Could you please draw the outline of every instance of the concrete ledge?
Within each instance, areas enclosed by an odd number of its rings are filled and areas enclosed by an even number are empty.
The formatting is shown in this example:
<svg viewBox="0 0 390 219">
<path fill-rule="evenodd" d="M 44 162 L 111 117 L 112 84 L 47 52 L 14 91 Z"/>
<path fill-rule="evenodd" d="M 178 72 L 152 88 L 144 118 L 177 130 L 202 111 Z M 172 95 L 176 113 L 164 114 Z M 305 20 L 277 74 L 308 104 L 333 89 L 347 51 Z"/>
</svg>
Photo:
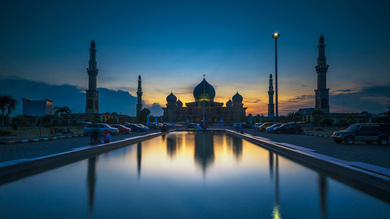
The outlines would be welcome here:
<svg viewBox="0 0 390 219">
<path fill-rule="evenodd" d="M 386 201 L 389 202 L 390 192 L 390 170 L 361 162 L 350 162 L 331 157 L 325 155 L 319 154 L 314 151 L 306 150 L 301 150 L 301 148 L 293 147 L 290 145 L 282 145 L 279 143 L 260 138 L 247 134 L 243 134 L 230 130 L 226 129 L 226 132 L 230 134 L 244 139 L 250 142 L 258 145 L 266 149 L 281 155 L 316 171 L 322 172 L 335 179 L 349 185 L 362 191 Z"/>
<path fill-rule="evenodd" d="M 0 185 L 6 183 L 11 182 L 24 177 L 29 176 L 45 171 L 59 167 L 64 165 L 88 158 L 92 156 L 96 156 L 102 153 L 126 146 L 159 136 L 165 133 L 157 132 L 159 133 L 153 133 L 141 136 L 137 136 L 105 144 L 101 144 L 93 146 L 87 146 L 76 148 L 70 151 L 65 152 L 31 159 L 21 159 L 10 161 L 0 163 Z"/>
</svg>

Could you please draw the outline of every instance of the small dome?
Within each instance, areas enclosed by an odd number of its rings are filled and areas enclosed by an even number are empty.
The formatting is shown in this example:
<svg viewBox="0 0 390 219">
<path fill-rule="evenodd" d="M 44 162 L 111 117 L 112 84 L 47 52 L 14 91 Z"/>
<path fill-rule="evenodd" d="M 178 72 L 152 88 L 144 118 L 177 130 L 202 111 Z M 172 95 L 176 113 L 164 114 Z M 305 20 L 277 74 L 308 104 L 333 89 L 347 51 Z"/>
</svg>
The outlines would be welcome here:
<svg viewBox="0 0 390 219">
<path fill-rule="evenodd" d="M 182 107 L 183 105 L 183 104 L 179 99 L 176 103 L 177 106 Z"/>
<path fill-rule="evenodd" d="M 210 101 L 212 102 L 214 100 L 215 96 L 215 90 L 213 86 L 208 83 L 204 78 L 203 81 L 194 88 L 193 95 L 195 99 L 196 102 L 202 101 L 203 100 Z"/>
<path fill-rule="evenodd" d="M 229 101 L 226 102 L 226 106 L 229 107 L 231 107 L 233 103 L 229 98 Z"/>
<path fill-rule="evenodd" d="M 241 103 L 243 101 L 243 97 L 237 92 L 232 98 L 233 102 L 237 102 Z"/>
<path fill-rule="evenodd" d="M 177 97 L 171 92 L 172 93 L 168 95 L 166 99 L 167 102 L 170 103 L 176 103 L 177 99 Z"/>
</svg>

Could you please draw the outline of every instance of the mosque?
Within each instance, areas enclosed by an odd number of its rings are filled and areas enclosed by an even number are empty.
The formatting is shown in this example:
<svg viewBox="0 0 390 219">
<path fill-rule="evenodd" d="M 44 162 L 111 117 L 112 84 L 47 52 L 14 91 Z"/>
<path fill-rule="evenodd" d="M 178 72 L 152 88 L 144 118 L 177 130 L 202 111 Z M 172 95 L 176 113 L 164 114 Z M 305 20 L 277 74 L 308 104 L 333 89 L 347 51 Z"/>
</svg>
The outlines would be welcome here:
<svg viewBox="0 0 390 219">
<path fill-rule="evenodd" d="M 243 122 L 245 119 L 247 107 L 243 107 L 243 97 L 238 92 L 229 100 L 225 104 L 220 102 L 215 102 L 214 100 L 216 93 L 214 87 L 208 83 L 205 78 L 194 88 L 193 93 L 195 101 L 183 104 L 172 92 L 167 96 L 166 101 L 167 101 L 166 108 L 163 108 L 164 112 L 164 121 L 171 122 L 182 122 L 186 121 L 195 122 L 201 122 L 203 119 L 203 110 L 204 112 L 204 119 L 210 123 L 221 122 L 227 122 L 231 123 L 236 122 Z"/>
</svg>

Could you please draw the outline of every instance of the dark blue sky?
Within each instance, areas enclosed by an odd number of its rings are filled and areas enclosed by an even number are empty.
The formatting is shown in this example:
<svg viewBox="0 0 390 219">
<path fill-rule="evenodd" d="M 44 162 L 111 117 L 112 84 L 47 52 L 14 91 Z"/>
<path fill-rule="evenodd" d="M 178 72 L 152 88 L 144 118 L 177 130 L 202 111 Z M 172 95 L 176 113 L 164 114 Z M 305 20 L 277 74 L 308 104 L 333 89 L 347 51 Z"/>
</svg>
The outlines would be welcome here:
<svg viewBox="0 0 390 219">
<path fill-rule="evenodd" d="M 96 42 L 99 73 L 98 86 L 110 89 L 128 91 L 135 96 L 137 75 L 143 75 L 144 101 L 150 105 L 156 102 L 164 106 L 166 97 L 171 91 L 184 102 L 193 101 L 192 88 L 201 81 L 203 73 L 216 90 L 216 101 L 225 102 L 238 91 L 242 94 L 249 113 L 266 113 L 268 82 L 268 75 L 274 72 L 274 40 L 270 37 L 275 31 L 282 34 L 278 41 L 279 63 L 280 110 L 284 113 L 304 107 L 314 107 L 313 93 L 316 88 L 316 75 L 314 67 L 316 63 L 318 39 L 321 34 L 325 35 L 326 53 L 329 66 L 328 83 L 331 94 L 330 105 L 333 112 L 370 110 L 380 112 L 385 111 L 386 101 L 390 96 L 385 90 L 390 87 L 388 63 L 390 59 L 389 26 L 390 16 L 388 12 L 390 4 L 386 1 L 200 1 L 183 1 L 3 1 L 0 13 L 0 79 L 21 78 L 56 85 L 66 84 L 77 86 L 81 91 L 86 89 L 88 77 L 86 72 L 89 56 L 89 43 L 93 38 Z M 340 97 L 354 96 L 354 102 L 339 101 Z"/>
</svg>

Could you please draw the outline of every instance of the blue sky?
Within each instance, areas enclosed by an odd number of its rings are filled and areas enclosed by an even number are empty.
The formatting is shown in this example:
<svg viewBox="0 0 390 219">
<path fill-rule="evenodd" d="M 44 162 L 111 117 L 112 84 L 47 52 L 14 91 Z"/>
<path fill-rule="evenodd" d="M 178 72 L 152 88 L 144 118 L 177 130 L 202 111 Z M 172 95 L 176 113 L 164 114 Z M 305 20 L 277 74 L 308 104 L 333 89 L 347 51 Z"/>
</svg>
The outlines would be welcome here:
<svg viewBox="0 0 390 219">
<path fill-rule="evenodd" d="M 244 104 L 250 113 L 261 114 L 267 112 L 268 75 L 274 72 L 274 40 L 270 37 L 275 31 L 282 34 L 278 41 L 279 67 L 279 107 L 282 114 L 302 108 L 314 106 L 314 92 L 316 84 L 316 73 L 314 67 L 316 63 L 318 39 L 322 33 L 325 37 L 327 62 L 329 66 L 327 83 L 331 93 L 330 104 L 332 112 L 359 111 L 365 110 L 383 112 L 390 97 L 388 90 L 390 86 L 388 63 L 390 59 L 389 27 L 390 16 L 388 10 L 390 3 L 385 1 L 205 1 L 181 1 L 8 1 L 1 4 L 0 12 L 0 79 L 16 78 L 42 82 L 51 85 L 69 84 L 78 88 L 81 92 L 87 88 L 87 68 L 89 57 L 89 44 L 92 39 L 96 40 L 98 68 L 98 87 L 129 92 L 135 96 L 138 75 L 142 75 L 145 105 L 165 104 L 165 98 L 171 91 L 184 102 L 193 101 L 192 90 L 202 79 L 202 74 L 216 89 L 216 101 L 225 102 L 238 91 L 244 98 Z M 352 102 L 347 96 L 354 97 Z M 339 101 L 346 97 L 346 101 Z"/>
</svg>

